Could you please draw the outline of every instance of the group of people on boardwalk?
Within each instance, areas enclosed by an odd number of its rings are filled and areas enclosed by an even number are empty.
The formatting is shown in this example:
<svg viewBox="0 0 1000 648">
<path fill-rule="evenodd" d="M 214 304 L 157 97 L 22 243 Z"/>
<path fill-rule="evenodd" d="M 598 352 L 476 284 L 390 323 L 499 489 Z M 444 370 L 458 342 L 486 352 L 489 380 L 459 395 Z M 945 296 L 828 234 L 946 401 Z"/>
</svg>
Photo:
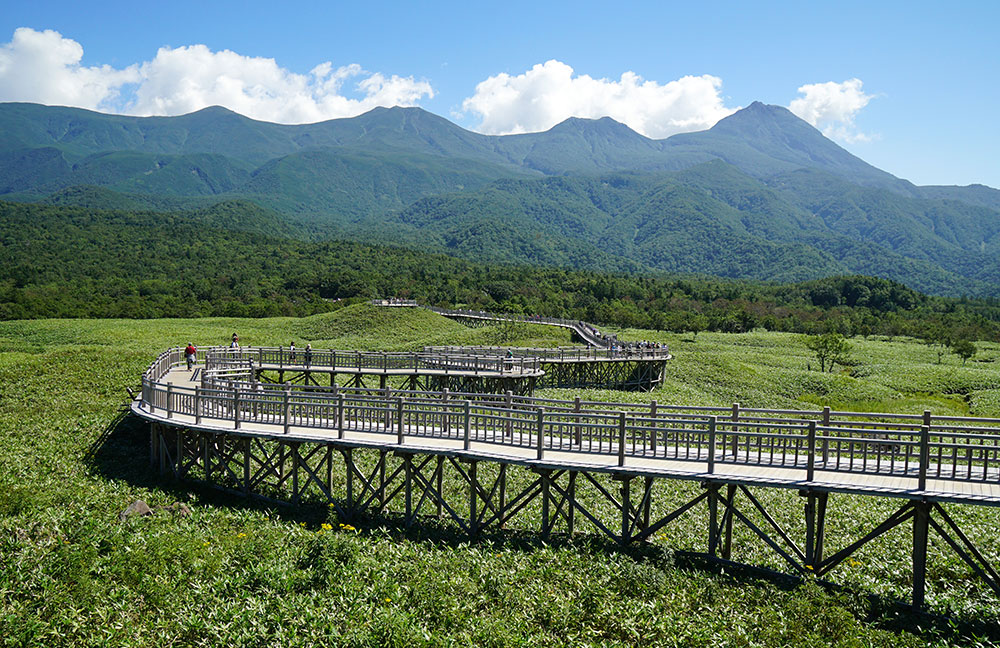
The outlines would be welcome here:
<svg viewBox="0 0 1000 648">
<path fill-rule="evenodd" d="M 307 343 L 303 353 L 304 362 L 307 366 L 311 364 L 312 360 L 312 348 L 310 343 Z M 288 347 L 289 361 L 294 364 L 297 356 L 296 349 L 294 341 L 290 342 Z"/>
<path fill-rule="evenodd" d="M 634 342 L 625 342 L 623 343 L 615 341 L 608 348 L 616 355 L 624 355 L 625 357 L 640 356 L 640 357 L 653 354 L 667 349 L 667 346 L 661 343 L 645 341 Z"/>
</svg>

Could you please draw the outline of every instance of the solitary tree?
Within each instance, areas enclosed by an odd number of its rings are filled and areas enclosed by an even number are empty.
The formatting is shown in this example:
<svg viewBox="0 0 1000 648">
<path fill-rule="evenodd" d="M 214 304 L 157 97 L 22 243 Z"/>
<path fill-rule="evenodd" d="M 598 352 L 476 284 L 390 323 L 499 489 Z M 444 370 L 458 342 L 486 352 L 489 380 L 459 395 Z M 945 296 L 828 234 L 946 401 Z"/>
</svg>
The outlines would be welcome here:
<svg viewBox="0 0 1000 648">
<path fill-rule="evenodd" d="M 970 340 L 964 338 L 956 340 L 951 343 L 951 351 L 963 359 L 963 366 L 968 359 L 975 356 L 977 352 L 977 349 L 974 343 Z"/>
<path fill-rule="evenodd" d="M 820 365 L 821 372 L 832 371 L 836 364 L 846 365 L 850 350 L 850 344 L 840 333 L 827 333 L 822 335 L 805 337 L 805 345 L 814 352 Z"/>
</svg>

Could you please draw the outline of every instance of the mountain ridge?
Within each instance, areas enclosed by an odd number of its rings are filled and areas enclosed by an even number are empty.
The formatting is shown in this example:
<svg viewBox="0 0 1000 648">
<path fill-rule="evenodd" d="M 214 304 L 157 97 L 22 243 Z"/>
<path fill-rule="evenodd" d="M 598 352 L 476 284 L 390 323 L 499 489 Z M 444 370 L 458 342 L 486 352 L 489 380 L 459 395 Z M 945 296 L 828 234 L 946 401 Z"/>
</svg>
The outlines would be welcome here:
<svg viewBox="0 0 1000 648">
<path fill-rule="evenodd" d="M 1000 294 L 1000 191 L 980 185 L 919 187 L 878 169 L 843 149 L 785 108 L 755 102 L 705 130 L 653 140 L 608 117 L 593 119 L 570 117 L 544 132 L 497 136 L 475 133 L 417 107 L 376 108 L 359 116 L 300 125 L 284 125 L 254 120 L 219 106 L 176 117 L 133 117 L 33 104 L 0 104 L 0 199 L 89 207 L 200 209 L 225 200 L 228 212 L 251 201 L 301 226 L 333 236 L 395 243 L 477 259 L 627 272 L 701 272 L 733 277 L 795 281 L 864 270 L 935 293 Z"/>
</svg>

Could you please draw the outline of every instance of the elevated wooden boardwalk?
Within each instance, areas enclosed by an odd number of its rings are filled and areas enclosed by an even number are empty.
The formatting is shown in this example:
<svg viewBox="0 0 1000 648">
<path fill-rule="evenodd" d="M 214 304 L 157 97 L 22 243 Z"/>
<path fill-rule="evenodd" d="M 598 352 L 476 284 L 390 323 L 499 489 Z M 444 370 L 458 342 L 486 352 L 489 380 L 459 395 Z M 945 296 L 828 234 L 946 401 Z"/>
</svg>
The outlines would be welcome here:
<svg viewBox="0 0 1000 648">
<path fill-rule="evenodd" d="M 709 507 L 707 554 L 729 559 L 733 523 L 744 524 L 796 572 L 825 575 L 869 541 L 904 523 L 912 523 L 914 604 L 923 604 L 928 534 L 935 531 L 999 595 L 1000 580 L 992 566 L 943 508 L 943 503 L 1000 506 L 1000 420 L 839 412 L 715 408 L 548 400 L 515 395 L 262 383 L 236 365 L 247 359 L 223 355 L 192 372 L 185 369 L 180 348 L 162 353 L 144 375 L 141 396 L 131 404 L 134 413 L 152 423 L 150 460 L 162 470 L 240 492 L 297 502 L 308 498 L 331 503 L 347 519 L 363 511 L 379 511 L 401 499 L 408 524 L 428 505 L 474 535 L 487 526 L 505 524 L 532 502 L 542 505 L 542 533 L 574 529 L 576 513 L 620 543 L 644 540 L 697 505 Z M 829 555 L 824 547 L 827 502 L 830 492 L 898 499 L 899 509 L 858 540 Z M 768 513 L 751 489 L 794 489 L 805 501 L 805 542 L 797 541 Z M 664 479 L 694 481 L 704 486 L 700 496 L 654 520 L 651 515 L 654 482 Z M 446 471 L 459 475 L 470 489 L 463 503 L 452 502 L 441 485 Z M 576 495 L 578 486 L 590 488 L 615 512 L 613 517 L 589 507 Z M 526 470 L 533 476 L 528 487 L 508 493 L 508 470 Z M 297 355 L 277 363 L 287 370 L 307 371 L 313 363 Z M 763 527 L 744 512 L 736 498 L 746 500 L 768 523 Z M 347 496 L 334 497 L 334 475 L 343 472 Z M 483 483 L 478 466 L 483 462 L 496 467 L 491 483 Z M 356 453 L 374 452 L 373 470 L 365 470 L 356 458 Z M 497 358 L 496 372 L 516 371 Z"/>
</svg>

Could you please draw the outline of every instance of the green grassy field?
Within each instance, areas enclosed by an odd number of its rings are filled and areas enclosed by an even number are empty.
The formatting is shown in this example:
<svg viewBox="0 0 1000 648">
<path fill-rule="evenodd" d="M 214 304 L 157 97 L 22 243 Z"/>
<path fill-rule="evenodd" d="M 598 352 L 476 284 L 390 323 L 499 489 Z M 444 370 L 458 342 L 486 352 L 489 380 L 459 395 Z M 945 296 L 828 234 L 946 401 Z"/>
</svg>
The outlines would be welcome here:
<svg viewBox="0 0 1000 648">
<path fill-rule="evenodd" d="M 234 330 L 249 345 L 312 344 L 316 348 L 414 349 L 433 344 L 493 344 L 514 334 L 523 345 L 567 345 L 566 333 L 532 325 L 509 330 L 469 329 L 425 311 L 357 306 L 306 319 L 90 320 L 0 322 L 0 646 L 61 646 L 484 645 L 853 646 L 995 645 L 1000 603 L 940 541 L 931 544 L 928 605 L 951 619 L 907 617 L 887 602 L 908 595 L 909 536 L 902 528 L 872 543 L 830 577 L 847 588 L 840 592 L 742 571 L 720 573 L 684 553 L 704 550 L 704 514 L 694 512 L 681 524 L 671 524 L 648 545 L 621 551 L 592 534 L 541 542 L 529 512 L 505 530 L 469 543 L 453 525 L 431 521 L 403 531 L 392 517 L 358 520 L 353 528 L 342 527 L 325 506 L 268 507 L 160 477 L 148 470 L 147 430 L 135 420 L 118 418 L 126 393 L 158 352 L 171 345 L 226 343 Z M 664 386 L 651 395 L 588 390 L 590 398 L 670 403 L 853 409 L 1000 416 L 1000 346 L 984 344 L 968 365 L 911 340 L 853 339 L 852 367 L 822 375 L 799 337 L 774 333 L 674 335 L 626 329 L 622 338 L 668 341 L 675 353 Z M 836 495 L 831 497 L 830 543 L 858 536 L 896 507 L 890 502 Z M 999 513 L 977 507 L 950 508 L 989 556 L 1000 558 Z M 760 497 L 783 523 L 800 526 L 802 500 L 793 492 L 770 491 Z M 180 500 L 192 509 L 191 517 L 160 514 L 119 522 L 118 514 L 136 498 L 160 507 Z M 734 559 L 780 570 L 780 560 L 737 528 Z M 697 484 L 658 484 L 664 506 L 698 493 Z M 572 397 L 577 391 L 549 390 L 545 396 Z"/>
</svg>

